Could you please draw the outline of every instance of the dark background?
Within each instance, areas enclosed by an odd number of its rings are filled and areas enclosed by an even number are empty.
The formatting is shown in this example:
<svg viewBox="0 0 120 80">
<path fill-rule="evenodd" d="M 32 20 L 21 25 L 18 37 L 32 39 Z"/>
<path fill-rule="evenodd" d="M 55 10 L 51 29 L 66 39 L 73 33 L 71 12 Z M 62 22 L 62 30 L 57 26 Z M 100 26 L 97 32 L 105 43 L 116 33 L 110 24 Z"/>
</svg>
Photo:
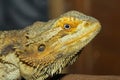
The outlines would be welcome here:
<svg viewBox="0 0 120 80">
<path fill-rule="evenodd" d="M 34 22 L 39 20 L 40 21 L 47 21 L 48 19 L 48 0 L 0 0 L 0 29 L 3 30 L 15 29 L 19 29 L 31 24 Z"/>
</svg>

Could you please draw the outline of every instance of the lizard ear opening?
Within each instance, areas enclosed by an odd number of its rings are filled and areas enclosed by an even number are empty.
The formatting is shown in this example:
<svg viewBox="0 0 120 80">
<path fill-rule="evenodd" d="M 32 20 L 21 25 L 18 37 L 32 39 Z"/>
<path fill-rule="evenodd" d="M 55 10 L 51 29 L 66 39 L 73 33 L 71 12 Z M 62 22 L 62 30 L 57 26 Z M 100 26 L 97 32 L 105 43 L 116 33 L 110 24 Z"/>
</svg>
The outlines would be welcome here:
<svg viewBox="0 0 120 80">
<path fill-rule="evenodd" d="M 39 48 L 38 46 L 38 51 L 43 52 L 44 51 L 46 47 L 45 44 L 40 44 Z"/>
</svg>

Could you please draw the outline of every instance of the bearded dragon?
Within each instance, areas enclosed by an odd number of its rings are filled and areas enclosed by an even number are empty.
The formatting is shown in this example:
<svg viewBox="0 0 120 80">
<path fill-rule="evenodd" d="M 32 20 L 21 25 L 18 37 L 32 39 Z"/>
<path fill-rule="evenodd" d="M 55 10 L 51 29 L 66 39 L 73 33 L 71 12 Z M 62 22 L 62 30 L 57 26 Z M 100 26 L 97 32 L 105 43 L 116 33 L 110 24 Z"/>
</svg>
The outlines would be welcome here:
<svg viewBox="0 0 120 80">
<path fill-rule="evenodd" d="M 21 78 L 22 77 L 27 80 L 43 80 L 52 75 L 60 73 L 62 69 L 68 65 L 73 63 L 76 59 L 78 56 L 78 52 L 90 42 L 99 32 L 101 28 L 101 26 L 98 20 L 92 17 L 86 15 L 82 13 L 75 11 L 70 11 L 66 13 L 55 19 L 51 20 L 47 22 L 41 22 L 39 21 L 25 28 L 20 30 L 0 31 L 0 80 L 16 80 Z"/>
</svg>

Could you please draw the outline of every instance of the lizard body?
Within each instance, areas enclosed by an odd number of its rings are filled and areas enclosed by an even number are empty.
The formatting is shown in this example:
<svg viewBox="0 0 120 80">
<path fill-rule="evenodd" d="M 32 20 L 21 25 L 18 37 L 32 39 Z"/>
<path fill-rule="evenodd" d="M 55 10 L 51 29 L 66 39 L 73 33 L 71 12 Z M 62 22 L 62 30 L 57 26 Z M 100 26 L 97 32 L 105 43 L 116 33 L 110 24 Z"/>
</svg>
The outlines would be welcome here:
<svg viewBox="0 0 120 80">
<path fill-rule="evenodd" d="M 83 14 L 76 11 L 71 11 L 66 13 L 55 19 L 51 20 L 47 22 L 39 22 L 39 21 L 28 27 L 20 30 L 2 31 L 0 31 L 0 79 L 3 80 L 16 80 L 21 78 L 21 76 L 25 78 L 27 80 L 43 80 L 47 78 L 47 77 L 56 73 L 60 73 L 63 68 L 68 65 L 73 63 L 76 59 L 78 57 L 78 53 L 76 53 L 80 50 L 92 40 L 97 34 L 100 30 L 101 26 L 98 20 L 89 16 L 87 16 Z"/>
</svg>

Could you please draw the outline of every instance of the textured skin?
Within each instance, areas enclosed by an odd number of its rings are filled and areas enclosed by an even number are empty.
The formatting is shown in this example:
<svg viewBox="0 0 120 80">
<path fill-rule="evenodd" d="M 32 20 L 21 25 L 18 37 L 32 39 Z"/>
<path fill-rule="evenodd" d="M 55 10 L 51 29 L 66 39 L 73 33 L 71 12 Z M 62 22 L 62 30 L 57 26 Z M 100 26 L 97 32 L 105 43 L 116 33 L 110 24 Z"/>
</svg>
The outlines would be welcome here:
<svg viewBox="0 0 120 80">
<path fill-rule="evenodd" d="M 101 26 L 99 22 L 99 21 L 94 18 L 85 15 L 76 11 L 70 11 L 53 20 L 51 20 L 47 22 L 36 22 L 32 25 L 25 28 L 21 30 L 3 31 L 0 32 L 0 79 L 3 80 L 16 80 L 21 78 L 22 77 L 26 79 L 27 80 L 43 80 L 52 75 L 56 73 L 60 73 L 62 69 L 68 65 L 73 63 L 78 56 L 78 51 L 80 50 L 90 42 L 97 34 L 100 30 Z"/>
</svg>

